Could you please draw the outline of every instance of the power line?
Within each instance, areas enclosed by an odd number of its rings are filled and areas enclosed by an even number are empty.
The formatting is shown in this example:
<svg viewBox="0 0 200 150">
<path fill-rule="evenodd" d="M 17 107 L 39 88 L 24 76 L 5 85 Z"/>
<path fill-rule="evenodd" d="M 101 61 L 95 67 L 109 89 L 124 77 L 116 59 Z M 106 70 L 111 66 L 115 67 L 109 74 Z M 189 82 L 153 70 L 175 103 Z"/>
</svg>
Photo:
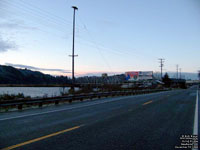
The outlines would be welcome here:
<svg viewBox="0 0 200 150">
<path fill-rule="evenodd" d="M 22 3 L 21 4 L 23 3 L 25 5 L 31 7 L 38 10 L 36 11 L 40 11 L 39 12 L 44 14 L 49 17 L 55 20 L 59 20 L 61 22 L 66 23 L 70 25 L 71 25 L 71 22 L 66 20 L 66 18 L 63 18 L 54 14 L 54 13 L 49 12 L 51 11 L 47 11 L 38 7 L 38 6 L 31 4 L 33 3 L 28 3 L 26 0 L 26 2 L 22 0 L 17 1 Z"/>
<path fill-rule="evenodd" d="M 135 54 L 134 55 L 143 56 L 148 56 L 148 57 L 150 56 L 144 53 L 140 53 L 142 52 L 138 53 L 136 50 L 128 48 L 130 49 L 128 50 L 131 50 L 132 53 L 129 52 L 125 49 L 122 50 L 124 51 L 122 51 L 118 49 L 109 48 L 102 44 L 103 43 L 98 43 L 96 42 L 95 41 L 95 45 L 97 45 L 103 49 L 107 50 L 111 52 L 113 52 L 120 55 L 125 55 L 123 54 L 131 56 L 132 54 L 133 56 L 133 53 L 134 53 Z M 79 18 L 84 27 L 83 29 L 86 31 L 87 31 L 88 35 L 91 35 L 89 32 L 88 28 L 86 26 L 83 22 L 80 15 L 78 15 Z M 157 59 L 159 57 L 151 56 L 151 58 Z M 94 43 L 94 42 L 93 42 L 86 40 L 88 41 L 84 40 L 87 42 Z"/>
<path fill-rule="evenodd" d="M 128 53 L 124 51 L 122 52 L 123 51 L 114 50 L 109 48 L 104 47 L 104 45 L 103 47 L 101 43 L 101 48 L 102 46 L 105 50 L 105 48 L 108 50 L 112 50 L 111 51 L 116 53 L 116 51 L 119 55 L 124 54 L 128 54 L 130 57 L 132 54 L 133 53 Z M 110 66 L 105 58 L 101 52 L 101 51 L 97 45 L 96 43 L 92 42 L 93 43 L 94 43 L 99 52 L 101 56 L 104 60 L 104 61 L 107 65 L 110 71 L 113 73 L 113 71 L 112 71 Z M 87 27 L 83 21 L 82 20 L 79 14 L 78 16 L 79 18 L 84 27 L 85 31 L 86 30 L 91 39 L 95 39 L 93 38 L 90 37 L 92 37 L 88 29 L 87 28 Z M 143 56 L 146 54 L 142 55 L 144 54 L 141 55 Z M 163 67 L 163 62 L 162 65 Z M 162 60 L 164 60 L 163 58 Z M 148 56 L 149 58 L 149 55 Z"/>
<path fill-rule="evenodd" d="M 119 80 L 117 76 L 115 74 L 111 68 L 110 64 L 109 63 L 102 53 L 102 52 L 99 47 L 99 45 L 95 44 L 97 43 L 93 41 L 94 39 L 92 35 L 90 33 L 87 27 L 81 18 L 79 14 L 78 16 L 79 18 L 84 27 L 85 31 L 87 32 L 89 36 L 92 41 L 91 43 L 93 43 L 98 51 L 99 51 L 99 53 L 107 66 L 110 71 L 114 76 L 115 81 L 118 81 Z M 103 45 L 104 49 L 105 49 L 105 48 Z M 121 53 L 120 56 L 122 53 L 121 51 Z M 110 50 L 109 48 L 108 50 Z M 115 50 L 114 52 L 116 52 Z M 102 45 L 101 46 L 102 48 Z"/>
<path fill-rule="evenodd" d="M 44 13 L 44 10 L 38 9 L 36 9 L 25 3 L 22 3 L 22 1 L 18 1 L 17 3 L 13 3 L 10 1 L 3 1 L 4 3 L 8 3 L 10 7 L 14 7 L 20 11 L 22 10 L 26 12 L 27 15 L 27 12 L 30 12 L 32 16 L 33 14 L 38 16 L 44 19 L 45 18 L 47 18 L 53 22 L 60 23 L 61 23 L 66 26 L 66 22 L 64 22 L 60 20 L 58 21 L 58 17 L 53 17 L 53 14 L 50 15 L 49 11 L 48 13 Z M 68 23 L 69 26 L 72 23 Z M 54 20 L 57 20 L 57 22 L 56 21 Z"/>
<path fill-rule="evenodd" d="M 64 36 L 62 35 L 57 34 L 59 33 L 50 32 L 48 29 L 48 31 L 43 28 L 38 28 L 37 26 L 31 25 L 34 27 L 30 27 L 30 28 L 34 28 L 35 32 L 36 31 L 42 32 L 46 34 L 50 34 L 56 37 L 58 37 L 62 39 L 64 39 Z M 29 20 L 29 23 L 39 24 L 45 27 L 49 27 L 49 25 L 42 22 L 40 22 L 38 23 L 31 20 Z M 24 26 L 25 28 L 25 30 L 27 26 L 28 28 L 29 28 L 29 24 L 28 26 L 26 24 L 22 24 L 18 26 L 23 28 Z M 56 31 L 61 31 L 59 32 L 63 33 L 66 31 L 62 30 L 59 30 L 60 29 L 54 28 L 54 29 L 58 29 Z M 9 23 L 17 24 L 15 22 L 11 21 L 12 22 L 8 22 Z M 72 33 L 70 32 L 71 33 L 66 33 L 71 36 Z M 1 8 L 0 10 L 1 12 Z M 4 22 L 6 23 L 8 23 L 6 22 Z"/>
<path fill-rule="evenodd" d="M 85 24 L 82 20 L 80 17 L 80 20 L 82 24 L 83 24 L 84 28 L 87 32 L 90 38 L 92 43 L 94 44 L 96 48 L 99 52 L 104 61 L 111 72 L 113 73 L 113 72 L 107 60 L 103 55 L 100 49 L 96 43 L 96 42 L 93 41 L 94 39 L 87 28 Z M 79 15 L 77 16 L 81 17 Z"/>
<path fill-rule="evenodd" d="M 19 3 L 12 3 L 8 1 L 6 1 L 6 3 L 10 3 L 10 5 L 8 6 L 16 8 L 18 10 L 19 10 L 18 16 L 19 14 L 19 13 L 25 17 L 30 17 L 28 18 L 29 22 L 31 17 L 31 19 L 35 18 L 37 21 L 36 23 L 44 25 L 45 23 L 45 27 L 54 26 L 53 30 L 54 29 L 58 29 L 63 32 L 63 31 L 66 32 L 66 28 L 63 26 L 66 26 L 66 24 L 60 24 L 60 22 L 56 22 L 55 19 L 49 18 L 48 16 L 44 15 L 41 14 L 43 13 L 38 13 L 33 9 L 26 7 L 22 7 L 24 6 L 17 4 Z M 17 16 L 17 14 L 15 11 L 15 16 Z"/>
<path fill-rule="evenodd" d="M 40 15 L 41 13 L 44 14 L 47 18 L 51 18 L 53 21 L 56 20 L 66 26 L 67 25 L 72 25 L 71 21 L 69 21 L 64 18 L 60 16 L 56 15 L 53 13 L 49 11 L 44 10 L 46 9 L 41 9 L 41 8 L 37 6 L 32 4 L 33 3 L 28 3 L 26 0 L 26 2 L 22 0 L 17 1 L 22 3 L 20 4 L 23 4 L 25 7 L 25 5 L 32 9 L 34 12 L 39 12 Z M 77 29 L 82 28 L 81 26 L 77 25 L 76 26 Z M 34 10 L 35 8 L 36 10 L 36 11 Z"/>
</svg>

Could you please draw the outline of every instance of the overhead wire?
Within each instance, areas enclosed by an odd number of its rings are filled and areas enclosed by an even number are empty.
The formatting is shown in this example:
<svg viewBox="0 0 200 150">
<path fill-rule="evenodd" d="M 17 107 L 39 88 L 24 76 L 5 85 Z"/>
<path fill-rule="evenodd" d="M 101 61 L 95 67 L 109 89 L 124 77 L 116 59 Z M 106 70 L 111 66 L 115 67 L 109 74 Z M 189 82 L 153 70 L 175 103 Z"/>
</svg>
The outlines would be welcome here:
<svg viewBox="0 0 200 150">
<path fill-rule="evenodd" d="M 18 3 L 21 2 L 21 6 L 22 5 L 26 6 L 25 5 L 31 9 L 31 16 L 34 12 L 38 12 L 33 10 L 36 9 L 40 12 L 39 16 L 43 18 L 41 19 L 45 19 L 46 22 L 46 19 L 42 16 L 40 15 L 43 14 L 46 16 L 47 16 L 48 20 L 50 23 L 54 23 L 55 25 L 59 25 L 60 26 L 57 22 L 54 21 L 54 19 L 60 18 L 59 21 L 64 20 L 64 18 L 59 17 L 55 15 L 54 14 L 41 9 L 41 8 L 38 7 L 32 4 L 22 1 L 24 0 L 19 0 Z M 102 48 L 112 52 L 117 53 L 120 55 L 123 54 L 130 55 L 133 54 L 126 51 L 124 49 L 123 52 L 115 49 L 116 50 L 109 48 L 105 47 L 103 44 L 99 44 L 98 45 L 101 45 L 101 50 Z M 83 29 L 89 33 L 90 35 L 91 37 L 91 35 L 88 30 L 86 26 L 82 20 L 80 16 L 80 20 L 83 25 Z M 66 32 L 66 28 L 62 28 L 63 29 L 58 31 Z M 76 26 L 78 30 L 79 33 L 79 27 L 82 27 L 78 25 L 76 25 Z M 134 55 L 138 55 L 140 54 L 134 53 Z M 93 43 L 94 44 L 93 40 L 91 43 Z M 144 54 L 140 55 L 143 56 L 144 56 Z M 95 43 L 96 46 L 97 44 L 96 42 Z M 52 18 L 52 16 L 53 16 L 55 17 Z M 31 5 L 32 7 L 32 8 L 30 7 Z M 69 22 L 68 26 L 70 24 Z M 52 21 L 53 18 L 53 22 Z M 33 8 L 35 9 L 32 9 Z M 52 15 L 49 15 L 50 14 Z M 49 19 L 50 18 L 52 19 Z M 46 27 L 46 24 L 45 25 Z"/>
<path fill-rule="evenodd" d="M 95 43 L 95 45 L 99 45 L 97 46 L 101 47 L 101 49 L 107 50 L 111 52 L 113 52 L 120 55 L 126 55 L 131 56 L 133 53 L 131 53 L 129 52 L 125 49 L 123 49 L 123 51 L 117 49 L 109 48 L 105 46 L 101 43 Z M 151 56 L 147 54 L 141 53 L 142 52 L 139 53 L 136 51 L 132 49 L 129 49 L 133 52 L 135 53 L 133 54 L 135 55 L 145 57 L 143 56 L 148 56 L 149 58 L 149 56 L 155 59 L 159 58 L 155 56 Z M 84 30 L 88 32 L 89 32 L 86 26 L 82 20 L 80 15 L 78 16 L 81 18 L 79 18 L 83 25 L 84 26 Z M 94 43 L 94 42 L 87 40 L 87 42 L 89 42 Z"/>
<path fill-rule="evenodd" d="M 123 52 L 119 50 L 115 49 L 111 48 L 113 49 L 105 47 L 103 44 L 99 44 L 97 47 L 97 43 L 94 43 L 94 41 L 88 41 L 86 42 L 93 43 L 95 45 L 101 55 L 105 62 L 107 61 L 103 58 L 105 58 L 102 54 L 100 49 L 99 46 L 101 46 L 101 49 L 107 50 L 116 54 L 123 55 L 133 56 L 133 53 L 131 53 L 125 50 L 123 50 Z M 149 55 L 150 54 L 140 53 L 136 53 L 138 52 L 134 50 L 134 55 L 145 57 L 149 57 L 148 58 L 150 57 L 156 60 L 158 59 L 158 57 Z M 83 21 L 80 15 L 79 14 L 79 18 L 81 22 L 82 23 L 84 28 L 87 32 L 91 39 L 95 39 L 90 37 L 92 36 L 91 35 L 88 29 L 87 28 L 87 27 Z M 107 66 L 111 66 L 108 64 L 107 62 Z M 111 68 L 110 67 L 111 72 L 113 72 Z M 129 49 L 132 51 L 133 51 L 133 49 Z"/>
<path fill-rule="evenodd" d="M 48 11 L 37 6 L 31 3 L 28 3 L 28 1 L 24 2 L 26 1 L 21 0 L 17 1 L 20 2 L 25 5 L 29 7 L 29 8 L 36 9 L 37 11 L 38 13 L 38 11 L 43 14 L 50 18 L 53 18 L 51 19 L 56 20 L 61 23 L 61 22 L 65 25 L 70 25 L 71 27 L 72 23 L 72 22 L 68 20 L 67 19 L 57 15 L 53 13 L 52 14 L 53 10 L 49 11 Z M 82 26 L 76 25 L 79 30 L 81 27 Z M 48 8 L 49 10 L 51 9 L 49 8 Z"/>
<path fill-rule="evenodd" d="M 66 18 L 63 18 L 54 14 L 54 13 L 49 12 L 51 11 L 47 11 L 44 9 L 42 9 L 37 6 L 33 4 L 28 2 L 29 1 L 24 2 L 23 0 L 18 0 L 18 3 L 20 3 L 25 6 L 30 8 L 38 10 L 36 11 L 39 12 L 49 17 L 49 18 L 53 18 L 51 19 L 56 20 L 63 23 L 64 24 L 72 25 L 70 24 L 72 24 L 71 21 L 66 20 Z"/>
<path fill-rule="evenodd" d="M 113 72 L 108 62 L 102 53 L 100 49 L 97 44 L 93 41 L 94 39 L 94 38 L 90 33 L 85 24 L 80 18 L 80 15 L 78 15 L 79 18 L 81 22 L 84 26 L 84 28 L 87 32 L 90 37 L 91 41 L 95 46 L 96 48 L 99 52 L 104 61 L 111 72 Z"/>
<path fill-rule="evenodd" d="M 18 3 L 13 3 L 9 1 L 5 1 L 13 6 L 19 10 L 24 12 L 24 16 L 26 16 L 28 11 L 28 15 L 32 16 L 38 19 L 40 22 L 34 22 L 37 24 L 41 24 L 46 27 L 49 27 L 49 25 L 56 27 L 57 28 L 52 28 L 64 33 L 66 32 L 66 28 L 62 26 L 66 26 L 66 27 L 72 24 L 73 23 L 70 23 L 65 19 L 54 14 L 48 11 L 42 9 L 37 6 L 27 2 L 28 1 L 19 0 Z M 77 25 L 76 24 L 78 35 L 80 31 L 79 30 L 80 28 L 86 31 L 88 34 L 91 40 L 92 41 L 88 41 L 84 39 L 86 41 L 89 43 L 93 44 L 95 48 L 99 51 L 99 53 L 103 59 L 105 63 L 111 72 L 113 72 L 111 68 L 109 63 L 103 54 L 101 50 L 102 49 L 104 49 L 119 55 L 123 54 L 124 55 L 131 55 L 133 54 L 125 50 L 122 51 L 105 47 L 103 44 L 97 44 L 87 28 L 87 27 L 81 18 L 81 17 L 78 13 L 78 16 L 80 20 L 83 25 L 83 29 L 81 26 Z M 135 51 L 134 55 L 146 56 L 143 54 L 137 54 Z M 39 29 L 43 32 L 47 32 L 41 29 Z M 76 38 L 80 38 L 82 37 L 78 37 Z M 41 22 L 41 19 L 43 21 Z M 70 32 L 71 34 L 71 31 Z M 149 58 L 149 55 L 148 56 Z"/>
<path fill-rule="evenodd" d="M 104 62 L 107 66 L 110 71 L 114 76 L 115 83 L 116 82 L 120 80 L 117 78 L 119 77 L 115 76 L 115 74 L 112 69 L 109 63 L 106 58 L 103 54 L 98 45 L 95 43 L 94 38 L 91 34 L 89 30 L 88 30 L 86 25 L 81 18 L 80 15 L 78 15 L 82 24 L 84 25 L 84 28 L 87 32 L 90 37 L 90 38 L 92 42 L 95 46 L 96 48 L 99 52 L 99 53 L 104 61 Z M 109 80 L 108 78 L 108 82 L 111 82 L 113 81 L 109 81 Z"/>
<path fill-rule="evenodd" d="M 38 21 L 36 22 L 35 23 L 43 25 L 46 27 L 51 27 L 49 26 L 55 27 L 52 29 L 54 29 L 61 32 L 66 32 L 66 30 L 65 25 L 64 27 L 62 23 L 62 26 L 59 21 L 59 23 L 54 20 L 51 19 L 44 15 L 36 13 L 38 11 L 35 11 L 32 9 L 26 7 L 22 7 L 22 5 L 20 5 L 17 3 L 12 3 L 9 1 L 7 1 L 5 2 L 11 4 L 8 6 L 16 8 L 16 9 L 20 11 L 18 12 L 22 12 L 19 14 L 22 15 L 25 17 L 30 17 L 30 16 Z M 31 20 L 30 18 L 29 21 Z M 16 17 L 16 14 L 15 15 Z"/>
<path fill-rule="evenodd" d="M 36 26 L 31 27 L 29 28 L 36 28 L 33 30 L 37 31 L 47 34 L 52 35 L 61 39 L 65 39 L 69 38 L 70 35 L 71 37 L 72 32 L 67 33 L 68 37 L 63 36 L 65 35 L 60 35 L 60 34 L 48 31 L 43 28 L 39 28 Z M 27 25 L 25 24 L 19 26 L 23 28 L 24 26 L 26 28 Z M 11 23 L 11 24 L 16 22 L 11 22 L 13 21 L 9 22 L 1 22 L 4 23 Z M 35 24 L 35 22 L 31 20 L 29 20 L 29 24 L 30 22 Z M 46 27 L 46 24 L 41 23 L 39 24 Z M 60 32 L 62 33 L 65 31 Z M 1 12 L 1 8 L 0 10 Z"/>
</svg>

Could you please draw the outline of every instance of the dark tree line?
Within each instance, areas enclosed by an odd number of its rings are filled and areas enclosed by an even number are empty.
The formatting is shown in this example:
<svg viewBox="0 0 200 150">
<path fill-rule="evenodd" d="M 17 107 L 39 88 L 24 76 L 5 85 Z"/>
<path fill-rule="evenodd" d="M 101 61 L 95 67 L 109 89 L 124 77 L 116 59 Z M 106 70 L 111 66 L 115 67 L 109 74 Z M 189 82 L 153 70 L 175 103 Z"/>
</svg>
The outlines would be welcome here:
<svg viewBox="0 0 200 150">
<path fill-rule="evenodd" d="M 53 76 L 36 71 L 32 71 L 27 69 L 18 69 L 10 66 L 6 66 L 0 65 L 0 84 L 57 84 L 70 83 L 70 79 L 68 77 L 60 76 Z"/>
<path fill-rule="evenodd" d="M 69 84 L 72 82 L 70 78 L 66 76 L 54 76 L 46 74 L 40 73 L 42 72 L 27 70 L 29 69 L 19 69 L 9 66 L 0 65 L 0 84 L 46 84 Z M 99 77 L 95 76 L 89 77 L 87 76 L 83 77 L 79 77 L 75 79 L 76 83 L 83 83 L 102 84 L 117 83 L 121 83 L 125 81 L 125 75 L 121 74 L 123 75 L 116 75 L 104 77 Z"/>
</svg>

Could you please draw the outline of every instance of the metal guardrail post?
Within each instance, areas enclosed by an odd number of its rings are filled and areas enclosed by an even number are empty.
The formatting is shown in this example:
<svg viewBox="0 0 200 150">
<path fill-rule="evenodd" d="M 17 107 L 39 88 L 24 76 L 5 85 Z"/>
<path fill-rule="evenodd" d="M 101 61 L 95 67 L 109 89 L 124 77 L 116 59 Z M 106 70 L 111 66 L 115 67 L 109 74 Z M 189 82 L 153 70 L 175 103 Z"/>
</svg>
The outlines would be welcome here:
<svg viewBox="0 0 200 150">
<path fill-rule="evenodd" d="M 59 101 L 57 99 L 55 102 L 55 105 L 58 105 L 59 103 Z"/>
<path fill-rule="evenodd" d="M 94 99 L 93 98 L 93 96 L 90 96 L 90 100 Z"/>
<path fill-rule="evenodd" d="M 16 107 L 18 107 L 18 110 L 22 110 L 23 106 L 24 105 L 20 104 Z"/>
<path fill-rule="evenodd" d="M 43 102 L 40 102 L 39 105 L 39 107 L 42 107 L 43 106 Z"/>
</svg>

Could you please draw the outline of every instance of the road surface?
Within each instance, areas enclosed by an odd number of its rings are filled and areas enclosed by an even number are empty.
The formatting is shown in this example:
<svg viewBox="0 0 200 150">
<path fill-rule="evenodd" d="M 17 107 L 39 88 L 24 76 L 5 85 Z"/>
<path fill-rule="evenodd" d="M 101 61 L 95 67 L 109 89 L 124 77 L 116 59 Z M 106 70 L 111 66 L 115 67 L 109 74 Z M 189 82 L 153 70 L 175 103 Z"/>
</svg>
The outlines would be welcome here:
<svg viewBox="0 0 200 150">
<path fill-rule="evenodd" d="M 171 150 L 181 145 L 180 137 L 183 135 L 191 135 L 196 132 L 197 135 L 198 131 L 198 119 L 196 103 L 198 96 L 197 87 L 192 87 L 192 88 L 181 90 L 176 90 L 164 92 L 142 95 L 128 96 L 124 97 L 106 98 L 95 100 L 62 105 L 15 112 L 5 113 L 0 113 L 0 149 L 33 150 L 96 150 L 127 149 L 136 150 Z"/>
</svg>

